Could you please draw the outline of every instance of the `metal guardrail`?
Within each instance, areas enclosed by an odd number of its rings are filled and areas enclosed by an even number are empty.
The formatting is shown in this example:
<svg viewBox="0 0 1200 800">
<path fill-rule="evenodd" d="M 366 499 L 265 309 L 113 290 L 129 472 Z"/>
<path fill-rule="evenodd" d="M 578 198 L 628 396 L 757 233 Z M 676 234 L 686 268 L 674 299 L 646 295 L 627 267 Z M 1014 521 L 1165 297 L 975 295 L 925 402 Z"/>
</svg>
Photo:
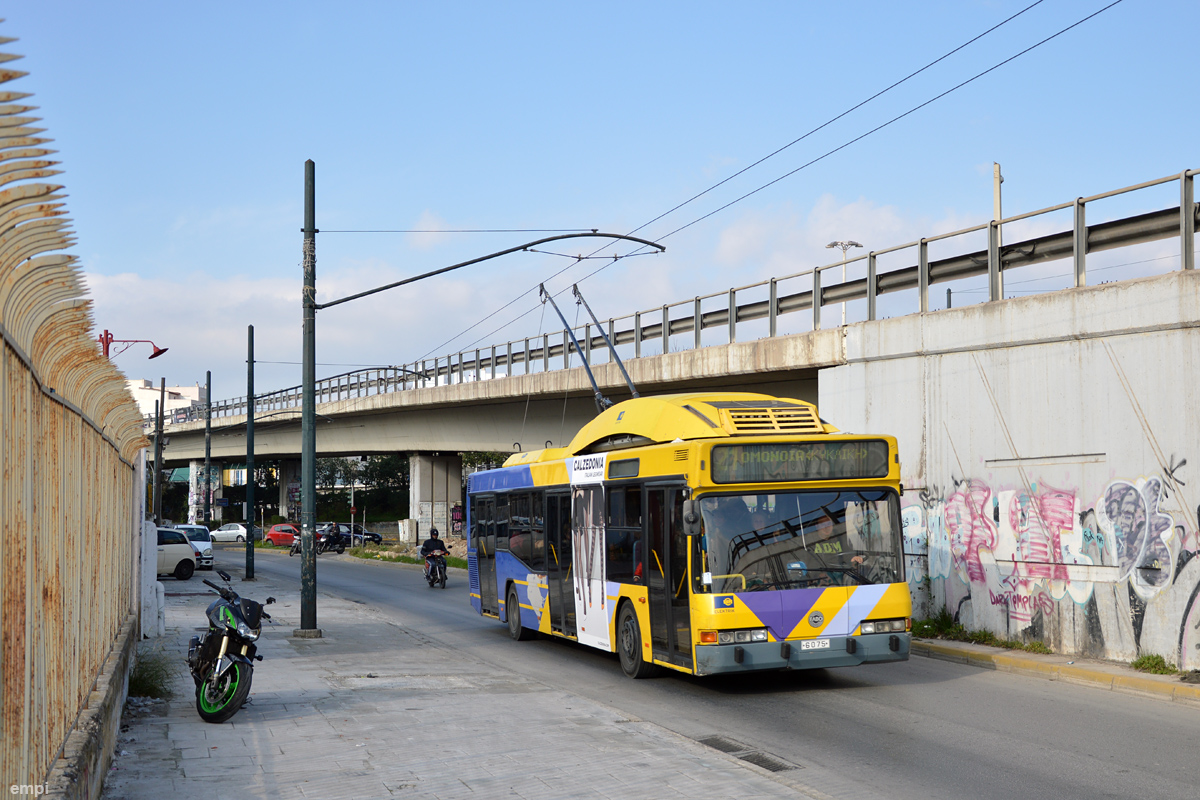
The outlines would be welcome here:
<svg viewBox="0 0 1200 800">
<path fill-rule="evenodd" d="M 876 318 L 878 296 L 917 288 L 918 312 L 929 311 L 929 289 L 934 284 L 987 275 L 989 302 L 1003 299 L 1003 277 L 1013 270 L 1061 259 L 1072 259 L 1074 287 L 1087 286 L 1087 254 L 1180 236 L 1181 269 L 1193 269 L 1198 210 L 1194 198 L 1194 177 L 1200 170 L 1188 171 L 990 222 L 878 250 L 845 260 L 607 320 L 607 332 L 615 346 L 633 344 L 635 358 L 641 357 L 643 342 L 659 340 L 663 354 L 669 351 L 670 336 L 693 333 L 693 347 L 701 348 L 703 330 L 727 328 L 729 344 L 737 341 L 737 324 L 766 319 L 769 337 L 778 335 L 777 324 L 780 317 L 809 310 L 814 330 L 821 327 L 821 308 L 866 299 L 868 321 Z M 316 382 L 316 402 L 322 403 L 438 385 L 477 381 L 530 373 L 533 365 L 540 364 L 540 371 L 570 368 L 570 359 L 577 351 L 566 330 L 406 364 L 344 373 Z M 1180 184 L 1180 206 L 1088 226 L 1085 213 L 1089 203 L 1176 181 Z M 1070 229 L 1001 246 L 1003 226 L 1071 208 L 1074 220 Z M 930 261 L 929 244 L 987 231 L 987 249 Z M 255 396 L 255 415 L 301 409 L 301 386 Z M 867 277 L 824 285 L 823 272 L 866 261 Z M 573 329 L 589 361 L 593 350 L 606 347 L 603 338 L 590 323 Z M 876 266 L 879 256 L 914 249 L 916 263 L 880 272 Z M 246 414 L 245 396 L 212 404 L 213 418 Z M 203 406 L 176 415 L 174 422 L 204 420 Z M 739 304 L 738 297 L 756 290 L 767 298 Z M 724 298 L 719 308 L 704 310 L 716 298 Z"/>
</svg>

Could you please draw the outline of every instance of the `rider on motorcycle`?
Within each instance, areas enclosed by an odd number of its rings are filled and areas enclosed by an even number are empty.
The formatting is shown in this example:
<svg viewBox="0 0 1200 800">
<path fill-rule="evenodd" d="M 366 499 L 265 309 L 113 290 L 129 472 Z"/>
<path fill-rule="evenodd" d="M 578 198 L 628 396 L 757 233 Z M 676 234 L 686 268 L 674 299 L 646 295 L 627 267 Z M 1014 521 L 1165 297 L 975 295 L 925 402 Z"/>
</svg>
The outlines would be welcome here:
<svg viewBox="0 0 1200 800">
<path fill-rule="evenodd" d="M 443 553 L 448 552 L 448 548 L 444 542 L 439 538 L 439 532 L 435 527 L 430 530 L 430 538 L 424 541 L 420 549 L 420 553 L 425 559 L 425 576 L 428 580 L 432 560 L 436 558 L 444 565 L 445 561 L 443 555 L 432 555 L 439 552 Z"/>
</svg>

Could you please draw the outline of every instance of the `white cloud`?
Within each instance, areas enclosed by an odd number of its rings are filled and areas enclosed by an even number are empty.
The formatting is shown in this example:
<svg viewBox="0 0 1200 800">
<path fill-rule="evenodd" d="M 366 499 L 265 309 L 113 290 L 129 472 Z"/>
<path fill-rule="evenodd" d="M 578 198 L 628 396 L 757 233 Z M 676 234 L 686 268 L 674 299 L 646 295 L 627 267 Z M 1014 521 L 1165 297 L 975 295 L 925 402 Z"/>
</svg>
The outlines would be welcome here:
<svg viewBox="0 0 1200 800">
<path fill-rule="evenodd" d="M 450 238 L 447 234 L 430 232 L 408 234 L 406 238 L 411 246 L 418 250 L 430 250 L 445 242 Z M 446 221 L 431 211 L 425 210 L 420 215 L 412 227 L 413 230 L 424 231 L 437 231 L 448 230 L 450 227 Z"/>
</svg>

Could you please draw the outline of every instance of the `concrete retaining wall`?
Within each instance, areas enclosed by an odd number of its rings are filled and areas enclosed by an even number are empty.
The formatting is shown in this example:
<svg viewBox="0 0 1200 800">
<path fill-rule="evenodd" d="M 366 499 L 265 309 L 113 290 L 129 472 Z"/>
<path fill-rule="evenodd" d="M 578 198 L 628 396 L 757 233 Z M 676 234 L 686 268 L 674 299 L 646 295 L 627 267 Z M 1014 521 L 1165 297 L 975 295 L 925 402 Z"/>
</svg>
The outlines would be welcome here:
<svg viewBox="0 0 1200 800">
<path fill-rule="evenodd" d="M 1200 372 L 1200 274 L 1177 272 L 1157 277 L 851 326 L 847 329 L 846 364 L 821 371 L 819 386 L 821 416 L 847 431 L 893 433 L 899 437 L 906 493 L 903 499 L 909 581 L 917 604 L 926 615 L 945 606 L 963 625 L 1015 638 L 1042 640 L 1055 651 L 1122 660 L 1157 652 L 1182 668 L 1200 668 L 1200 536 L 1197 532 L 1200 496 L 1200 414 L 1196 413 Z"/>
<path fill-rule="evenodd" d="M 62 754 L 52 767 L 47 781 L 45 797 L 61 800 L 92 800 L 99 797 L 111 761 L 119 731 L 123 707 L 128 693 L 128 676 L 133 663 L 138 636 L 136 616 L 130 615 L 122 627 L 121 631 L 87 700 L 87 704 L 67 740 Z"/>
</svg>

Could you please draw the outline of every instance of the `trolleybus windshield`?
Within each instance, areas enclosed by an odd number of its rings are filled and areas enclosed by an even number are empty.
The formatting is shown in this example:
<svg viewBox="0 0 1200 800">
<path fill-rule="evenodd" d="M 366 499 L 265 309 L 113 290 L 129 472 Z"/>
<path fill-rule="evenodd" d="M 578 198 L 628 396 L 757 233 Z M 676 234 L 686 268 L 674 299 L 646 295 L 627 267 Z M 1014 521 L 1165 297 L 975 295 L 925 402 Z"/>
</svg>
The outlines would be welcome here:
<svg viewBox="0 0 1200 800">
<path fill-rule="evenodd" d="M 695 591 L 726 593 L 903 582 L 900 554 L 901 523 L 898 496 L 891 490 L 852 490 L 803 491 L 769 494 L 728 494 L 701 498 L 702 535 L 694 537 L 693 570 Z"/>
</svg>

